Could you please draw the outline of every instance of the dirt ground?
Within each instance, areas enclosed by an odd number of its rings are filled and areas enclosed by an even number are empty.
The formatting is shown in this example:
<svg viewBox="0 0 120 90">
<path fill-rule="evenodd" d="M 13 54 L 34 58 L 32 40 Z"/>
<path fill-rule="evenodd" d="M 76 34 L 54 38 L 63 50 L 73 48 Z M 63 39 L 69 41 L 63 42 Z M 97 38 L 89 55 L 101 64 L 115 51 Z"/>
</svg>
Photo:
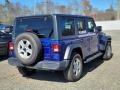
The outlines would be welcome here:
<svg viewBox="0 0 120 90">
<path fill-rule="evenodd" d="M 60 72 L 52 72 L 40 71 L 38 72 L 33 76 L 29 78 L 23 77 L 20 75 L 15 67 L 9 65 L 7 61 L 8 60 L 1 60 L 0 63 L 0 90 L 120 90 L 120 31 L 107 31 L 107 33 L 111 35 L 113 39 L 112 41 L 113 51 L 113 57 L 111 60 L 107 61 L 100 60 L 98 59 L 85 65 L 84 75 L 82 79 L 76 82 L 66 82 L 63 76 Z"/>
</svg>

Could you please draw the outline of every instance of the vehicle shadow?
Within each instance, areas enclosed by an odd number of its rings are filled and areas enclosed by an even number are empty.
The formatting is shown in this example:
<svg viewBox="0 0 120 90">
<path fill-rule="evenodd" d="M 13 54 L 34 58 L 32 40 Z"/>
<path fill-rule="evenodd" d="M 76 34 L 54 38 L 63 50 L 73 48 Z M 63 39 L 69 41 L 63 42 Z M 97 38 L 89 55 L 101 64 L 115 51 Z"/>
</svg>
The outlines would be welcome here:
<svg viewBox="0 0 120 90">
<path fill-rule="evenodd" d="M 63 73 L 60 71 L 37 71 L 37 73 L 33 76 L 30 77 L 30 78 L 38 80 L 49 81 L 56 82 L 67 83 L 67 82 L 64 78 Z"/>
<path fill-rule="evenodd" d="M 37 71 L 37 72 L 34 76 L 28 77 L 36 80 L 50 81 L 55 82 L 67 83 L 69 81 L 65 80 L 65 79 L 62 72 L 55 71 L 51 72 L 53 71 Z M 99 58 L 97 58 L 97 59 L 89 63 L 85 64 L 84 63 L 84 68 L 82 78 L 81 79 L 85 77 L 87 74 L 88 73 L 94 70 L 102 64 L 104 63 L 104 60 L 102 60 Z"/>
<path fill-rule="evenodd" d="M 0 56 L 0 62 L 4 61 L 8 59 L 8 57 L 2 56 Z"/>
<path fill-rule="evenodd" d="M 96 58 L 96 59 L 88 63 L 84 64 L 84 68 L 82 78 L 81 79 L 85 77 L 86 74 L 87 76 L 87 73 L 91 72 L 98 68 L 98 67 L 104 63 L 104 60 L 100 58 Z"/>
</svg>

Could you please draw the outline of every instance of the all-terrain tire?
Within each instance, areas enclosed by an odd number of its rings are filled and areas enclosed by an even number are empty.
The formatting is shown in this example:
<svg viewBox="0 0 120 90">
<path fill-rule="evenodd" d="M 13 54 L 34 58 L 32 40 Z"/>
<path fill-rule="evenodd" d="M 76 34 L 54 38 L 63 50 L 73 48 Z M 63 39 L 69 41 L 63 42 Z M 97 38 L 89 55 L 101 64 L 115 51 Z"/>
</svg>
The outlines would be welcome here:
<svg viewBox="0 0 120 90">
<path fill-rule="evenodd" d="M 111 42 L 108 42 L 106 46 L 105 51 L 103 55 L 103 59 L 106 60 L 110 60 L 112 58 L 113 54 L 112 53 L 112 49 Z"/>
<path fill-rule="evenodd" d="M 35 65 L 33 64 L 37 63 L 41 56 L 42 49 L 40 39 L 37 37 L 38 36 L 32 33 L 26 32 L 27 33 L 20 34 L 16 39 L 14 49 L 15 49 L 15 53 L 17 58 L 22 64 L 27 65 Z"/>
<path fill-rule="evenodd" d="M 83 61 L 79 53 L 74 52 L 73 54 L 72 52 L 71 58 L 71 62 L 67 69 L 63 72 L 64 74 L 64 76 L 66 80 L 74 82 L 79 80 L 82 76 L 83 72 Z M 78 68 L 78 72 L 74 70 L 77 70 Z M 78 62 L 78 66 L 77 64 Z M 75 64 L 75 62 L 76 62 L 76 63 Z M 77 74 L 76 75 L 76 73 L 77 73 Z"/>
</svg>

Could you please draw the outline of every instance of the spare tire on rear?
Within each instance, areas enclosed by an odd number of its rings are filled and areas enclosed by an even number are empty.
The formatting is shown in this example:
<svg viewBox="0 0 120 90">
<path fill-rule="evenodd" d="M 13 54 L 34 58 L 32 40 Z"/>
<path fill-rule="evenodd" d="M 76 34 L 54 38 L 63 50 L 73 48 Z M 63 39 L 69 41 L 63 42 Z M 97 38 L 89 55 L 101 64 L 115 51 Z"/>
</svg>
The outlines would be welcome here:
<svg viewBox="0 0 120 90">
<path fill-rule="evenodd" d="M 36 61 L 37 63 L 40 56 L 41 58 L 41 55 L 42 49 L 40 40 L 37 35 L 34 34 L 29 32 L 25 32 L 27 33 L 20 34 L 16 39 L 15 44 L 15 48 L 14 46 L 15 50 L 15 53 L 17 58 L 22 64 L 27 65 L 32 65 L 36 63 Z"/>
</svg>

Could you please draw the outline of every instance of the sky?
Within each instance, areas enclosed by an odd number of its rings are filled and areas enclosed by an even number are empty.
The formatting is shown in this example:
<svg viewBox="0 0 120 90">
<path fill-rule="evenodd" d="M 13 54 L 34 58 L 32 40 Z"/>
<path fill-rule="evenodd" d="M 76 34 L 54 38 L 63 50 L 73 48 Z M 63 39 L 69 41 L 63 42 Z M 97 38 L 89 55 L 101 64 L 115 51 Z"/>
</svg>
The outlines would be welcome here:
<svg viewBox="0 0 120 90">
<path fill-rule="evenodd" d="M 116 10 L 117 8 L 117 0 L 90 0 L 91 2 L 91 6 L 92 4 L 94 8 L 95 7 L 99 9 L 100 10 L 105 10 L 109 8 L 112 3 L 113 3 L 113 6 Z M 30 7 L 34 6 L 35 0 L 11 0 L 9 1 L 15 2 L 13 3 L 19 2 L 23 5 L 29 6 Z M 61 4 L 66 4 L 70 1 L 68 0 L 54 0 L 56 3 Z M 0 3 L 4 3 L 4 0 L 0 0 Z M 44 0 L 36 0 L 37 2 L 41 2 Z"/>
</svg>

